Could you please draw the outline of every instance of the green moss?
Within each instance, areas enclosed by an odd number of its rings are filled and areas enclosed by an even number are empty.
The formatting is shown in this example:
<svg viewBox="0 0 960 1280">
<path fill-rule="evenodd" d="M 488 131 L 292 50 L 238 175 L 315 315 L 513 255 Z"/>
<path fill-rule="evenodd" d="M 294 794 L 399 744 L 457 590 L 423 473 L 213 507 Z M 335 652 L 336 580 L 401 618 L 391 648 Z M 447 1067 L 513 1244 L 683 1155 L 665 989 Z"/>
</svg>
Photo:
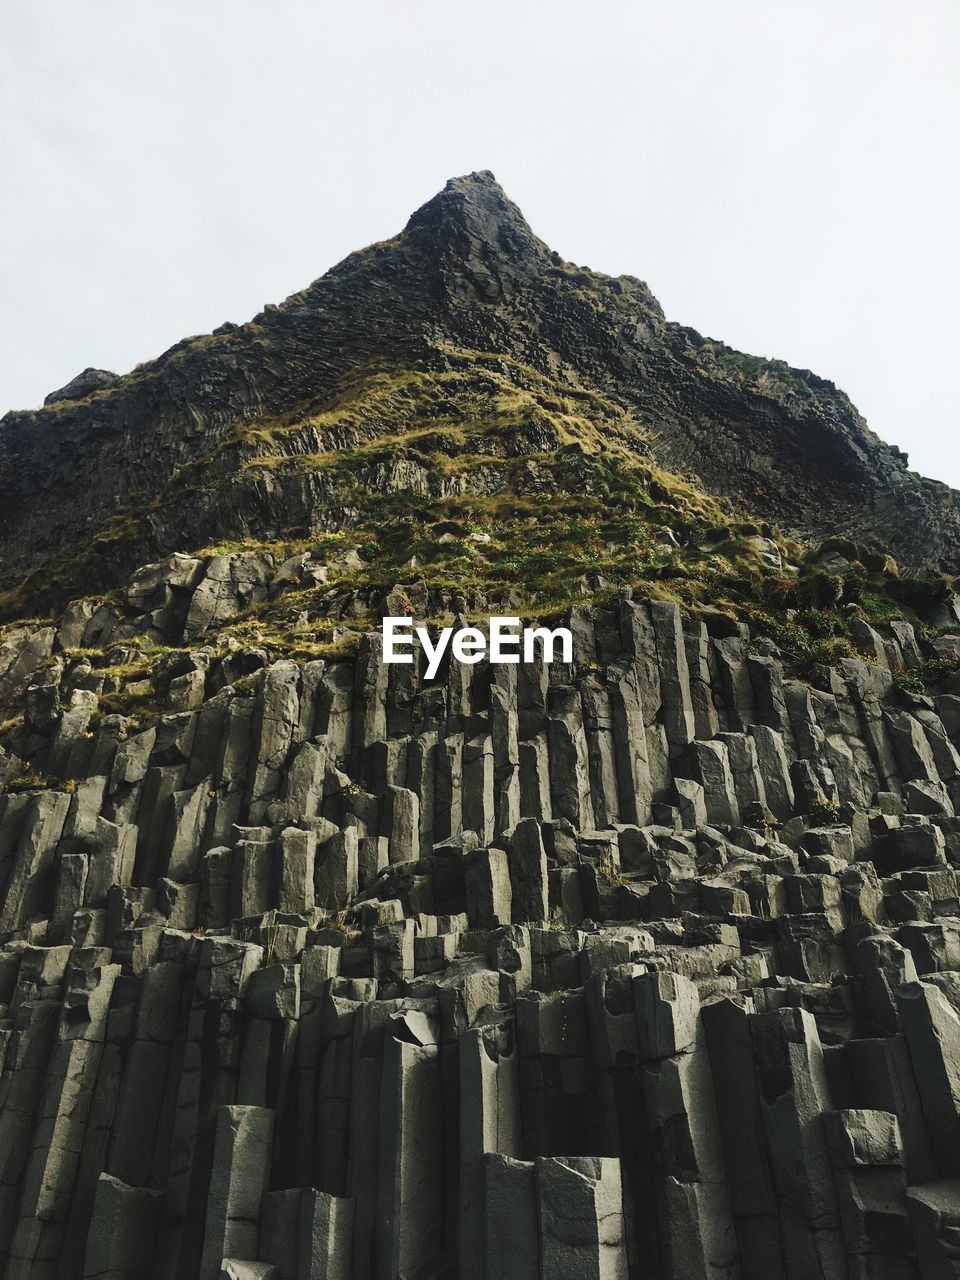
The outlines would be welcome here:
<svg viewBox="0 0 960 1280">
<path fill-rule="evenodd" d="M 63 779 L 50 775 L 43 774 L 30 770 L 28 766 L 23 772 L 7 780 L 3 788 L 6 793 L 19 793 L 43 790 L 60 791 L 73 794 L 77 787 L 77 781 L 73 779 Z"/>
<path fill-rule="evenodd" d="M 823 384 L 808 371 L 793 368 L 784 361 L 751 355 L 731 348 L 715 340 L 702 338 L 688 330 L 683 330 L 696 363 L 708 377 L 737 384 L 747 384 L 759 392 L 778 398 L 807 398 L 815 394 Z"/>
<path fill-rule="evenodd" d="M 349 618 L 347 633 L 329 617 L 355 591 L 367 602 L 399 583 L 421 582 L 427 590 L 465 597 L 468 607 L 509 593 L 523 616 L 561 616 L 572 603 L 612 600 L 623 588 L 747 622 L 754 634 L 774 641 L 799 673 L 854 654 L 848 606 L 877 626 L 907 616 L 942 595 L 945 584 L 901 578 L 893 560 L 843 538 L 809 551 L 703 492 L 696 478 L 672 474 L 652 464 L 647 434 L 627 409 L 599 393 L 579 390 L 505 355 L 438 344 L 437 363 L 403 369 L 379 363 L 353 368 L 324 402 L 299 404 L 282 416 L 256 418 L 234 427 L 222 443 L 176 473 L 149 509 L 152 515 L 232 476 L 251 486 L 308 470 L 318 477 L 311 529 L 286 529 L 270 539 L 225 539 L 194 553 L 201 556 L 268 551 L 278 563 L 303 551 L 325 566 L 329 582 L 308 588 L 297 582 L 282 594 L 247 610 L 221 628 L 246 647 L 302 660 L 347 658 L 374 617 Z M 0 601 L 10 616 L 81 594 L 78 584 L 121 550 L 127 559 L 141 534 L 143 513 L 129 512 L 106 521 L 91 547 L 53 572 L 39 571 Z M 673 334 L 705 376 L 775 383 L 790 393 L 819 388 L 787 365 L 740 355 L 684 329 Z M 155 714 L 154 695 L 127 687 L 152 675 L 159 651 L 143 645 L 145 660 L 112 668 L 105 654 L 82 654 L 109 677 L 101 709 L 146 717 Z M 563 264 L 555 268 L 565 287 L 595 291 L 595 277 Z M 788 570 L 767 565 L 752 543 L 758 537 L 774 539 Z M 816 562 L 827 550 L 839 553 L 853 568 L 833 573 Z M 363 563 L 355 567 L 346 552 L 358 550 Z"/>
</svg>

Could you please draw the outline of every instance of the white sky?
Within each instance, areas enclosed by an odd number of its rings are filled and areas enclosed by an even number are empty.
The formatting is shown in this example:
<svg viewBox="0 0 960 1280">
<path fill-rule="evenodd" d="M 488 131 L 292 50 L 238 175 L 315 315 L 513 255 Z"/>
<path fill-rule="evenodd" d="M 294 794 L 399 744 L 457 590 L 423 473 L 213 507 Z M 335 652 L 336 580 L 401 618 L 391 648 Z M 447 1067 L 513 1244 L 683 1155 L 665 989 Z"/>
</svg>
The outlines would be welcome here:
<svg viewBox="0 0 960 1280">
<path fill-rule="evenodd" d="M 33 406 L 88 364 L 122 372 L 186 336 L 250 315 L 304 286 L 351 250 L 391 234 L 453 174 L 490 167 L 542 238 L 575 263 L 646 278 L 670 317 L 745 350 L 811 368 L 848 391 L 879 435 L 909 451 L 912 467 L 960 486 L 954 323 L 960 281 L 957 137 L 960 120 L 960 4 L 955 0 L 506 0 L 272 0 L 0 0 L 0 409 Z"/>
</svg>

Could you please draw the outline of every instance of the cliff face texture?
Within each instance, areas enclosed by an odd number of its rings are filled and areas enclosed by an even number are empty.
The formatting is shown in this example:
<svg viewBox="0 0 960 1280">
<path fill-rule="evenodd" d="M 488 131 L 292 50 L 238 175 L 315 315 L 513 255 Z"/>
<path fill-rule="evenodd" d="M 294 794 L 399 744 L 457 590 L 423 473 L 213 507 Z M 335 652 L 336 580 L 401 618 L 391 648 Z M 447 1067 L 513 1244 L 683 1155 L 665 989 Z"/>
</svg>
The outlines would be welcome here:
<svg viewBox="0 0 960 1280">
<path fill-rule="evenodd" d="M 244 327 L 188 342 L 124 379 L 89 369 L 36 413 L 9 415 L 0 428 L 5 624 L 0 631 L 0 1277 L 4 1280 L 932 1280 L 960 1275 L 960 604 L 948 576 L 957 564 L 956 494 L 911 475 L 836 389 L 810 374 L 742 356 L 667 323 L 644 285 L 571 268 L 538 242 L 488 174 L 452 181 L 394 240 L 354 255 L 313 287 Z M 405 612 L 444 625 L 486 612 L 515 612 L 572 628 L 574 661 L 519 665 L 386 665 L 378 620 Z"/>
<path fill-rule="evenodd" d="M 100 590 L 117 585 L 118 573 L 182 548 L 229 538 L 271 536 L 278 530 L 338 527 L 347 519 L 315 458 L 371 439 L 371 424 L 335 422 L 328 408 L 373 367 L 399 369 L 420 379 L 486 370 L 491 356 L 504 381 L 502 394 L 548 380 L 554 396 L 603 396 L 631 419 L 654 458 L 667 468 L 692 470 L 709 491 L 744 500 L 752 514 L 804 537 L 840 532 L 876 542 L 914 570 L 960 570 L 960 509 L 956 492 L 906 471 L 903 456 L 875 438 L 845 395 L 811 373 L 743 355 L 668 321 L 645 285 L 629 277 L 613 279 L 565 263 L 538 240 L 489 173 L 457 179 L 414 215 L 399 237 L 354 254 L 309 288 L 244 325 L 180 343 L 156 361 L 113 383 L 90 369 L 39 411 L 7 414 L 0 430 L 0 534 L 6 555 L 1 586 L 12 587 L 36 568 L 47 597 L 66 578 L 66 586 Z M 265 453 L 272 467 L 266 479 L 249 464 Z"/>
</svg>

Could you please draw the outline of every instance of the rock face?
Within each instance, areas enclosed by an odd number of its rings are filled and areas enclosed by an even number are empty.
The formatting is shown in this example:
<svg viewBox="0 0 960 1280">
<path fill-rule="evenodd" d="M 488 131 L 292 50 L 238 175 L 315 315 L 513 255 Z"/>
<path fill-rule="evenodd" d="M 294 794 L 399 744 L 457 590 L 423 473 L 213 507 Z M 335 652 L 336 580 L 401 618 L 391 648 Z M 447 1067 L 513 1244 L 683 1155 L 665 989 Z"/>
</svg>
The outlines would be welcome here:
<svg viewBox="0 0 960 1280">
<path fill-rule="evenodd" d="M 48 394 L 43 401 L 46 406 L 61 402 L 84 399 L 96 391 L 103 390 L 112 385 L 118 380 L 118 376 L 110 371 L 88 367 L 63 387 Z"/>
<path fill-rule="evenodd" d="M 609 278 L 565 262 L 540 242 L 488 172 L 455 179 L 412 217 L 401 235 L 352 255 L 307 289 L 241 327 L 229 325 L 206 337 L 186 340 L 89 401 L 82 399 L 103 376 L 87 371 L 39 412 L 11 412 L 0 425 L 0 533 L 6 553 L 0 587 L 13 587 L 29 569 L 63 576 L 70 561 L 73 592 L 110 589 L 141 564 L 224 538 L 268 537 L 293 525 L 308 532 L 349 525 L 351 503 L 331 493 L 321 459 L 331 450 L 364 443 L 377 431 L 369 419 L 329 424 L 329 409 L 356 396 L 355 382 L 377 367 L 435 375 L 493 360 L 508 397 L 550 380 L 550 403 L 585 394 L 630 419 L 660 464 L 697 474 L 709 491 L 745 500 L 753 515 L 808 538 L 827 532 L 875 540 L 909 569 L 960 569 L 960 508 L 956 492 L 908 472 L 902 455 L 875 438 L 845 395 L 808 371 L 744 355 L 667 320 L 646 285 L 631 277 Z M 526 417 L 511 437 L 517 454 L 536 452 L 552 434 L 543 409 Z M 377 487 L 413 489 L 426 482 L 413 459 L 395 459 L 373 479 Z M 249 464 L 264 451 L 273 459 L 263 474 Z M 504 479 L 486 475 L 464 481 L 502 487 Z M 628 434 L 623 447 L 636 452 L 638 439 Z M 278 470 L 279 457 L 297 461 Z"/>
<path fill-rule="evenodd" d="M 352 256 L 316 285 L 247 325 L 188 342 L 109 388 L 75 383 L 39 415 L 11 415 L 0 430 L 0 530 L 7 576 L 0 633 L 0 1280 L 931 1280 L 960 1275 L 960 606 L 946 584 L 927 590 L 866 544 L 872 534 L 913 567 L 948 568 L 958 551 L 955 495 L 915 479 L 828 383 L 771 362 L 755 362 L 667 323 L 644 285 L 571 267 L 543 247 L 487 173 L 453 181 L 394 240 Z M 385 663 L 381 616 L 461 621 L 485 609 L 570 627 L 573 661 L 506 663 Z M 810 536 L 857 530 L 810 551 L 655 466 L 655 453 Z"/>
<path fill-rule="evenodd" d="M 849 658 L 810 686 L 792 677 L 770 645 L 757 655 L 747 630 L 717 639 L 671 604 L 623 595 L 575 613 L 576 665 L 447 667 L 427 682 L 424 667 L 385 666 L 374 634 L 355 659 L 265 662 L 238 679 L 235 646 L 163 655 L 155 675 L 161 706 L 147 727 L 119 714 L 93 715 L 90 666 L 55 663 L 77 611 L 56 628 L 22 630 L 20 649 L 54 655 L 53 667 L 13 661 L 4 701 L 27 707 L 19 739 L 46 787 L 17 783 L 18 761 L 1 756 L 0 835 L 0 1276 L 5 1278 L 408 1277 L 734 1277 L 953 1276 L 960 1167 L 960 697 L 901 692 L 888 668 Z M 170 604 L 151 565 L 132 580 L 137 607 Z M 912 627 L 878 635 L 894 670 L 917 642 Z M 199 591 L 196 567 L 183 556 L 166 567 L 170 579 Z M 214 584 L 254 581 L 219 564 Z"/>
</svg>

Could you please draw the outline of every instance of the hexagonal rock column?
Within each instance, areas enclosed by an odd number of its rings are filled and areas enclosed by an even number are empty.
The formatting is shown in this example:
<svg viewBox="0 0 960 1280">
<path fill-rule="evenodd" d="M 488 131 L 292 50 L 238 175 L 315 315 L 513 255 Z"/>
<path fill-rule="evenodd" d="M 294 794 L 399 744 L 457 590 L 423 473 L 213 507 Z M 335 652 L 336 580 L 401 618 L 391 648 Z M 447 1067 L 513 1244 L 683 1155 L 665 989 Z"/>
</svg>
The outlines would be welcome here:
<svg viewBox="0 0 960 1280">
<path fill-rule="evenodd" d="M 436 1028 L 423 1012 L 409 1011 L 392 1015 L 385 1040 L 380 1104 L 379 1219 L 377 1226 L 378 1280 L 397 1280 L 439 1263 L 442 1257 L 443 1152 L 439 1050 Z"/>
<path fill-rule="evenodd" d="M 623 1221 L 620 1163 L 615 1157 L 541 1157 L 536 1160 L 536 1182 L 540 1235 L 540 1280 L 568 1280 L 575 1276 L 584 1280 L 626 1280 L 627 1266 Z"/>
<path fill-rule="evenodd" d="M 254 1259 L 258 1251 L 259 1224 L 262 1197 L 268 1186 L 272 1144 L 274 1115 L 272 1109 L 250 1106 L 223 1106 L 219 1112 L 208 1198 L 205 1235 L 200 1274 L 201 1280 L 217 1280 L 223 1258 Z"/>
</svg>

